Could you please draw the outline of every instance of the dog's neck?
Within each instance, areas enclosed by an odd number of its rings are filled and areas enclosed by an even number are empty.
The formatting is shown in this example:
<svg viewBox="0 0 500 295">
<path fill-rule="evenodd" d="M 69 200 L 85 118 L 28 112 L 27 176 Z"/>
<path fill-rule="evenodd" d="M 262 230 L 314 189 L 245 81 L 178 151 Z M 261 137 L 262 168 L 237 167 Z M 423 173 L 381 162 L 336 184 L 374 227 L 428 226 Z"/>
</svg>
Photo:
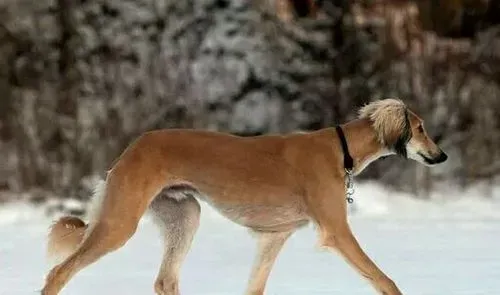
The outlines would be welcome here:
<svg viewBox="0 0 500 295">
<path fill-rule="evenodd" d="M 384 156 L 394 154 L 379 142 L 369 120 L 365 119 L 357 119 L 341 125 L 344 132 L 350 154 L 354 161 L 353 174 L 360 174 L 370 163 Z"/>
</svg>

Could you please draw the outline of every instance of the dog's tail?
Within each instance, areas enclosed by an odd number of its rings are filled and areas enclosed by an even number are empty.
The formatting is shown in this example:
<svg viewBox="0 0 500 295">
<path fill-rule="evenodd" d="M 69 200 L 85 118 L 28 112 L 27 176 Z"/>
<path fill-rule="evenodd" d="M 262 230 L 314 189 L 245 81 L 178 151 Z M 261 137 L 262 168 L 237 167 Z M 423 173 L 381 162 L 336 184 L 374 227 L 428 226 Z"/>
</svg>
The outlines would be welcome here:
<svg viewBox="0 0 500 295">
<path fill-rule="evenodd" d="M 58 263 L 64 260 L 73 253 L 75 252 L 86 236 L 89 226 L 80 218 L 72 216 L 64 216 L 54 223 L 49 230 L 47 250 L 47 256 L 51 262 Z M 94 223 L 96 218 L 99 214 L 101 205 L 105 194 L 106 186 L 106 182 L 101 180 L 97 184 L 94 190 L 94 194 L 91 201 L 91 205 L 88 211 L 90 223 Z"/>
<path fill-rule="evenodd" d="M 65 259 L 74 252 L 83 240 L 88 224 L 85 224 L 84 221 L 77 217 L 70 216 L 66 216 L 61 218 L 52 225 L 48 237 L 48 242 L 47 255 L 50 260 L 57 263 Z"/>
</svg>

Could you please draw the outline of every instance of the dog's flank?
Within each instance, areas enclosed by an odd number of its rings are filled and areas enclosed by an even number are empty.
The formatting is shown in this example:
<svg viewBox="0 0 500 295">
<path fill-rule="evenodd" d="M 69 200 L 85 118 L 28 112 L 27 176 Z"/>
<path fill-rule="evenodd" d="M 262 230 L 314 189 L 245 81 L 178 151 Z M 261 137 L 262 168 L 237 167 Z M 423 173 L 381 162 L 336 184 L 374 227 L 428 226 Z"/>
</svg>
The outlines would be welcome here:
<svg viewBox="0 0 500 295">
<path fill-rule="evenodd" d="M 346 210 L 343 156 L 339 138 L 334 128 L 326 128 L 312 132 L 242 137 L 222 133 L 196 130 L 159 130 L 145 133 L 125 150 L 108 173 L 106 181 L 97 191 L 97 205 L 89 224 L 72 217 L 63 218 L 53 226 L 49 238 L 50 250 L 66 258 L 51 270 L 42 291 L 42 295 L 56 295 L 77 272 L 96 261 L 106 254 L 122 247 L 135 232 L 140 219 L 148 209 L 152 212 L 165 240 L 164 257 L 154 285 L 155 292 L 160 295 L 179 295 L 179 278 L 180 268 L 199 225 L 200 200 L 204 201 L 230 220 L 255 232 L 259 238 L 258 252 L 247 288 L 247 294 L 262 295 L 273 264 L 282 246 L 293 232 L 311 221 L 318 226 L 319 244 L 340 254 L 381 294 L 396 295 L 402 294 L 394 283 L 361 249 L 349 227 Z M 358 174 L 370 163 L 380 157 L 398 153 L 428 165 L 444 162 L 447 157 L 425 133 L 422 120 L 399 100 L 389 99 L 371 103 L 361 108 L 359 118 L 342 125 L 350 153 L 354 161 L 354 173 Z"/>
</svg>

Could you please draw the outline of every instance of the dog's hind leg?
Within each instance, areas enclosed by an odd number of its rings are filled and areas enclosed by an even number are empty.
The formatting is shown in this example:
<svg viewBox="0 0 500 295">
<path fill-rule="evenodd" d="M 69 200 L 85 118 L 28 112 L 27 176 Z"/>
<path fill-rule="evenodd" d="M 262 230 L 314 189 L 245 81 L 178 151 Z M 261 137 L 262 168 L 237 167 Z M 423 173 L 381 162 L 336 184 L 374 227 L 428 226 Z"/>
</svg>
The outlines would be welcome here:
<svg viewBox="0 0 500 295">
<path fill-rule="evenodd" d="M 179 295 L 179 273 L 182 263 L 190 248 L 193 239 L 199 225 L 200 207 L 199 203 L 193 196 L 186 194 L 182 197 L 178 198 L 174 198 L 167 192 L 161 194 L 152 201 L 150 208 L 156 221 L 160 228 L 165 242 L 164 249 L 164 257 L 154 286 L 155 292 L 159 295 Z"/>
<path fill-rule="evenodd" d="M 136 225 L 129 224 L 126 226 L 120 226 L 104 223 L 97 223 L 78 249 L 63 262 L 52 269 L 47 277 L 45 286 L 42 291 L 42 295 L 57 295 L 67 282 L 79 271 L 90 264 L 96 261 L 105 254 L 110 252 L 119 248 L 132 236 L 136 229 Z"/>
<path fill-rule="evenodd" d="M 110 176 L 107 182 L 105 195 L 103 199 L 100 211 L 97 217 L 89 226 L 88 233 L 82 242 L 74 252 L 61 263 L 55 266 L 50 272 L 46 279 L 45 285 L 42 291 L 42 295 L 54 295 L 58 294 L 68 281 L 80 270 L 96 261 L 104 255 L 119 248 L 124 245 L 131 236 L 135 233 L 139 220 L 145 211 L 150 201 L 154 197 L 153 184 L 148 188 L 144 186 L 138 186 L 128 183 L 126 178 L 116 177 Z M 151 197 L 145 197 L 149 192 L 153 192 Z"/>
<path fill-rule="evenodd" d="M 246 294 L 249 295 L 263 295 L 266 284 L 270 273 L 276 259 L 285 242 L 290 236 L 292 232 L 288 231 L 286 232 L 257 232 L 258 238 L 258 250 L 256 259 L 253 268 L 250 279 L 248 283 Z"/>
</svg>

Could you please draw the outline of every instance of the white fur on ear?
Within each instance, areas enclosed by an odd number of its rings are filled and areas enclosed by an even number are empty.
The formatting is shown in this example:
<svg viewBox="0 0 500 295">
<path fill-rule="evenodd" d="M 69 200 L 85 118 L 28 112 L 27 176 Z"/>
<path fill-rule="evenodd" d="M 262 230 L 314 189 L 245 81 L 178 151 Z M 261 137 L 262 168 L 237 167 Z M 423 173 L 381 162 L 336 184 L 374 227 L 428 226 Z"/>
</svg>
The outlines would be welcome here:
<svg viewBox="0 0 500 295">
<path fill-rule="evenodd" d="M 400 99 L 389 98 L 391 99 L 385 99 L 372 102 L 366 105 L 359 110 L 359 119 L 369 119 L 371 122 L 380 143 L 388 147 L 393 147 L 401 137 L 406 132 L 409 127 L 407 121 L 407 107 Z"/>
</svg>

